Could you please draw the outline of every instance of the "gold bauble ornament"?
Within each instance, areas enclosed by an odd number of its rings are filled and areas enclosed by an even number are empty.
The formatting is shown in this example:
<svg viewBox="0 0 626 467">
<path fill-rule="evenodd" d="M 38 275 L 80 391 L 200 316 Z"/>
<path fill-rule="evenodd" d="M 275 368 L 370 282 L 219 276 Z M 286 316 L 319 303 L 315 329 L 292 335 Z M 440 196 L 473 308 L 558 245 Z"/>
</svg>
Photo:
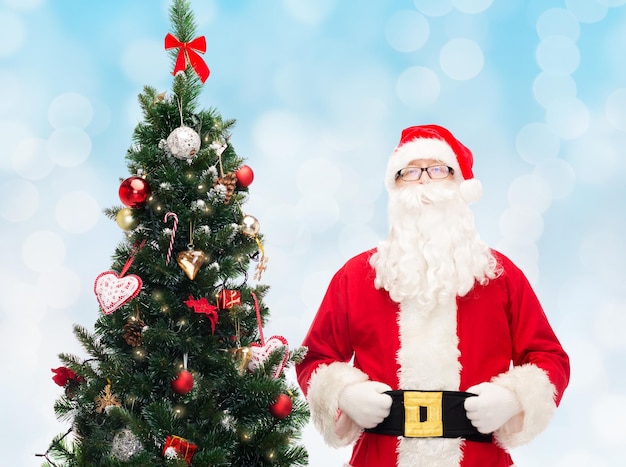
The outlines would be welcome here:
<svg viewBox="0 0 626 467">
<path fill-rule="evenodd" d="M 131 208 L 126 207 L 119 210 L 117 214 L 115 219 L 118 226 L 122 229 L 126 231 L 133 230 L 138 226 L 139 222 L 134 216 Z"/>
<path fill-rule="evenodd" d="M 255 237 L 259 233 L 260 229 L 260 224 L 258 220 L 253 216 L 249 215 L 244 215 L 241 225 L 241 229 L 243 233 L 251 237 Z"/>
<path fill-rule="evenodd" d="M 244 375 L 252 358 L 252 352 L 250 347 L 245 346 L 243 347 L 238 347 L 234 349 L 231 349 L 236 368 L 237 368 L 239 375 Z"/>
</svg>

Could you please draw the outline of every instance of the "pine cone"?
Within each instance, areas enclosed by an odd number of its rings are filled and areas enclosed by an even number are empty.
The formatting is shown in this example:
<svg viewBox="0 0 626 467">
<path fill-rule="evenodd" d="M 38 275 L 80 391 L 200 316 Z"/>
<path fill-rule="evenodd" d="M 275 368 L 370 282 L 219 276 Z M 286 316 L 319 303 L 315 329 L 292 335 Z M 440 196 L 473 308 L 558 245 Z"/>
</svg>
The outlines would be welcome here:
<svg viewBox="0 0 626 467">
<path fill-rule="evenodd" d="M 237 180 L 236 173 L 232 172 L 228 172 L 222 177 L 217 178 L 214 184 L 214 187 L 218 185 L 222 185 L 226 188 L 225 199 L 225 204 L 228 204 L 235 190 L 237 184 Z"/>
<path fill-rule="evenodd" d="M 123 337 L 127 344 L 133 347 L 141 346 L 142 342 L 142 333 L 145 326 L 144 322 L 138 319 L 127 322 L 126 325 L 125 323 Z"/>
</svg>

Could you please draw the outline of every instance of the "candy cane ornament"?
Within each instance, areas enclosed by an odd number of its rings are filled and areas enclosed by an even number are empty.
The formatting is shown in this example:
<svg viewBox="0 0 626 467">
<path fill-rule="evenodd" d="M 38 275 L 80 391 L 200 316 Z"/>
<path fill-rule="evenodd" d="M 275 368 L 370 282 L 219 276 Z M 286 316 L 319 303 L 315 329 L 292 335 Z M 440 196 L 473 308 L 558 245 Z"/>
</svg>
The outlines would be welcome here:
<svg viewBox="0 0 626 467">
<path fill-rule="evenodd" d="M 174 220 L 171 237 L 169 246 L 166 259 L 166 265 L 168 265 L 171 259 L 173 248 L 174 241 L 178 224 L 178 216 L 172 212 L 167 212 L 164 218 L 164 222 L 167 222 L 169 217 L 172 217 Z"/>
</svg>

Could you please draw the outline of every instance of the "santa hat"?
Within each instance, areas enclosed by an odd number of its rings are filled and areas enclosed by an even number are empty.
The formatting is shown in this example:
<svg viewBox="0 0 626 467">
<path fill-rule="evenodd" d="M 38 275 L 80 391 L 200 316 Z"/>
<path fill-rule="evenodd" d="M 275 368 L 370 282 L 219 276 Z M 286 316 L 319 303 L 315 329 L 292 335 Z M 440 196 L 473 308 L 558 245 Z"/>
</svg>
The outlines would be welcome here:
<svg viewBox="0 0 626 467">
<path fill-rule="evenodd" d="M 472 171 L 473 159 L 471 151 L 455 138 L 449 130 L 437 125 L 422 125 L 409 127 L 403 130 L 398 145 L 390 158 L 387 169 L 385 184 L 388 190 L 394 189 L 397 172 L 408 165 L 412 161 L 422 159 L 432 159 L 440 161 L 454 170 L 454 178 L 460 185 L 461 192 L 465 200 L 469 203 L 477 201 L 482 197 L 482 185 L 479 180 L 475 179 Z"/>
</svg>

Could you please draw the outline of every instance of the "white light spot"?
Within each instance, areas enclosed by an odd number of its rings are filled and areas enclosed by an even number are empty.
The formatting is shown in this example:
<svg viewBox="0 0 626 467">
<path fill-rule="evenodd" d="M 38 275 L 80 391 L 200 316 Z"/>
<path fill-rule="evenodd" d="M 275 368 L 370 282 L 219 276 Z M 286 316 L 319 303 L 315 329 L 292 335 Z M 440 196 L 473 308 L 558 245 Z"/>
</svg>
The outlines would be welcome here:
<svg viewBox="0 0 626 467">
<path fill-rule="evenodd" d="M 626 430 L 623 429 L 623 422 L 626 418 L 626 395 L 620 394 L 598 394 L 598 397 L 592 398 L 590 411 L 591 415 L 591 425 L 596 436 L 604 445 L 611 445 L 617 448 L 621 448 L 626 441 Z"/>
<path fill-rule="evenodd" d="M 198 26 L 202 26 L 211 23 L 215 20 L 218 15 L 218 9 L 214 0 L 203 0 L 202 2 L 198 2 L 193 4 L 194 14 Z"/>
<path fill-rule="evenodd" d="M 601 387 L 602 383 L 606 381 L 606 370 L 603 357 L 596 343 L 585 340 L 579 339 L 575 341 L 570 341 L 566 347 L 570 358 L 570 362 L 576 362 L 576 371 L 572 371 L 569 390 L 586 392 L 591 389 Z M 571 289 L 566 292 L 571 295 Z"/>
<path fill-rule="evenodd" d="M 390 106 L 389 101 L 390 96 L 386 90 L 392 87 L 391 77 L 385 69 L 374 64 L 368 63 L 362 66 L 358 65 L 351 69 L 347 69 L 333 77 L 325 91 L 325 102 L 331 113 L 329 121 L 354 121 L 368 115 L 372 120 L 377 122 L 388 114 Z"/>
<path fill-rule="evenodd" d="M 604 283 L 610 286 L 612 281 L 615 287 L 622 287 L 624 282 L 623 264 L 623 260 L 626 256 L 626 242 L 618 232 L 606 229 L 593 232 L 587 235 L 581 242 L 579 251 L 580 261 L 588 271 L 595 271 L 598 276 L 604 279 Z"/>
<path fill-rule="evenodd" d="M 307 143 L 311 134 L 310 129 L 300 120 L 300 116 L 286 111 L 275 111 L 266 113 L 259 118 L 254 125 L 253 132 L 254 143 L 261 149 L 268 158 L 276 162 L 293 163 L 295 155 L 306 153 Z"/>
<path fill-rule="evenodd" d="M 578 68 L 580 61 L 580 54 L 576 43 L 570 38 L 563 36 L 551 36 L 542 40 L 539 44 L 536 51 L 536 59 L 539 66 L 542 70 L 553 74 L 570 75 Z"/>
<path fill-rule="evenodd" d="M 337 247 L 342 257 L 347 258 L 351 257 L 361 252 L 369 249 L 378 244 L 381 239 L 376 232 L 365 224 L 361 223 L 351 223 L 345 225 L 340 232 L 337 241 Z"/>
<path fill-rule="evenodd" d="M 296 181 L 300 193 L 306 196 L 331 195 L 335 194 L 340 187 L 342 178 L 340 169 L 328 159 L 317 158 L 305 160 L 300 166 L 297 172 Z"/>
<path fill-rule="evenodd" d="M 505 237 L 497 243 L 496 248 L 505 254 L 522 270 L 531 284 L 535 284 L 539 276 L 539 270 L 537 262 L 539 256 L 537 247 L 535 243 L 518 238 Z"/>
<path fill-rule="evenodd" d="M 11 341 L 15 341 L 5 348 L 20 348 L 20 365 L 22 362 L 22 351 L 30 349 L 31 345 L 24 345 L 23 336 L 15 332 L 16 327 L 26 323 L 30 326 L 36 326 L 46 312 L 46 304 L 41 298 L 40 293 L 34 285 L 19 280 L 6 274 L 0 274 L 0 279 L 3 285 L 2 298 L 0 302 L 0 312 L 3 318 L 2 329 L 9 332 L 3 336 L 7 338 Z M 8 344 L 5 339 L 2 344 Z"/>
<path fill-rule="evenodd" d="M 154 82 L 154 76 L 161 76 L 164 70 L 169 70 L 173 67 L 169 62 L 169 53 L 163 53 L 163 43 L 155 40 L 138 40 L 131 43 L 123 50 L 121 60 L 121 67 L 128 78 L 134 82 L 142 85 L 147 82 Z"/>
<path fill-rule="evenodd" d="M 568 10 L 582 23 L 594 23 L 600 21 L 606 16 L 608 9 L 606 5 L 599 1 L 583 0 L 566 0 L 565 3 Z"/>
<path fill-rule="evenodd" d="M 24 87 L 17 74 L 3 69 L 0 73 L 0 101 L 2 104 L 0 107 L 0 115 L 5 115 L 12 119 L 17 111 L 23 105 L 22 100 L 24 91 Z"/>
<path fill-rule="evenodd" d="M 283 0 L 283 4 L 288 13 L 298 20 L 312 24 L 318 23 L 325 19 L 333 10 L 335 6 L 335 0 Z"/>
<path fill-rule="evenodd" d="M 538 74 L 533 83 L 533 91 L 535 98 L 539 104 L 546 108 L 555 100 L 570 98 L 575 98 L 577 94 L 577 88 L 576 83 L 570 75 L 556 74 L 543 72 Z"/>
<path fill-rule="evenodd" d="M 560 137 L 564 139 L 574 139 L 580 137 L 588 130 L 590 123 L 590 117 L 588 109 L 583 102 L 578 99 L 560 99 L 552 102 L 546 111 L 546 121 L 549 127 Z"/>
<path fill-rule="evenodd" d="M 65 244 L 59 235 L 50 231 L 39 231 L 31 234 L 25 239 L 22 245 L 22 259 L 27 266 L 34 271 L 39 272 L 49 271 L 60 266 L 65 258 L 66 250 Z"/>
<path fill-rule="evenodd" d="M 39 207 L 39 192 L 35 185 L 30 182 L 21 180 L 8 180 L 0 184 L 0 215 L 9 222 L 21 222 L 30 218 L 36 213 Z"/>
<path fill-rule="evenodd" d="M 58 200 L 55 212 L 57 222 L 62 228 L 68 232 L 78 234 L 84 233 L 92 229 L 96 224 L 100 215 L 100 207 L 95 199 L 89 193 L 81 191 L 73 191 L 65 194 Z"/>
<path fill-rule="evenodd" d="M 468 14 L 475 14 L 480 13 L 486 10 L 490 7 L 494 0 L 452 0 L 454 7 L 461 12 Z"/>
<path fill-rule="evenodd" d="M 0 57 L 7 57 L 13 54 L 22 47 L 26 36 L 26 29 L 21 19 L 15 14 L 4 11 L 0 11 Z"/>
<path fill-rule="evenodd" d="M 560 141 L 556 134 L 546 124 L 540 123 L 530 123 L 521 128 L 516 137 L 516 148 L 522 159 L 532 164 L 536 164 L 557 156 L 560 148 Z"/>
<path fill-rule="evenodd" d="M 526 205 L 512 205 L 502 213 L 499 224 L 502 235 L 505 239 L 521 244 L 535 241 L 539 239 L 543 232 L 543 219 L 540 213 Z"/>
<path fill-rule="evenodd" d="M 31 180 L 41 180 L 50 174 L 54 167 L 54 163 L 49 157 L 47 151 L 47 144 L 45 140 L 41 138 L 26 138 L 19 142 L 13 151 L 12 156 L 13 169 L 22 177 Z"/>
<path fill-rule="evenodd" d="M 621 177 L 620 172 L 621 159 L 614 144 L 602 137 L 596 138 L 585 138 L 579 141 L 569 149 L 567 156 L 575 171 L 578 176 L 577 179 L 584 183 L 603 185 L 615 177 Z M 593 165 L 589 165 L 590 155 L 593 155 Z"/>
<path fill-rule="evenodd" d="M 46 272 L 41 275 L 38 282 L 37 287 L 40 291 L 45 301 L 50 308 L 60 309 L 69 307 L 77 300 L 80 294 L 80 280 L 77 274 L 65 267 L 61 266 L 56 268 L 52 271 Z"/>
<path fill-rule="evenodd" d="M 626 349 L 626 340 L 624 339 L 623 330 L 626 329 L 626 302 L 609 302 L 595 311 L 595 329 L 597 340 L 604 346 L 613 350 Z"/>
<path fill-rule="evenodd" d="M 48 119 L 52 127 L 56 129 L 61 129 L 65 127 L 74 127 L 84 129 L 89 125 L 93 117 L 93 108 L 90 101 L 85 97 L 76 93 L 66 93 L 58 96 L 52 101 L 48 109 Z"/>
<path fill-rule="evenodd" d="M 463 38 L 458 38 L 451 40 L 443 46 L 440 55 L 440 65 L 443 71 L 451 78 L 457 80 L 468 80 L 479 74 L 483 67 L 484 63 L 484 57 L 481 49 L 474 41 Z"/>
<path fill-rule="evenodd" d="M 79 128 L 69 127 L 55 130 L 48 139 L 47 147 L 50 158 L 59 165 L 65 167 L 74 167 L 80 165 L 88 158 L 91 151 L 92 144 L 90 138 L 85 131 Z"/>
<path fill-rule="evenodd" d="M 437 1 L 427 0 L 413 0 L 414 5 L 419 11 L 428 16 L 436 17 L 443 16 L 450 12 L 453 7 L 451 0 L 441 0 Z"/>
<path fill-rule="evenodd" d="M 612 92 L 607 98 L 605 106 L 605 112 L 608 122 L 617 129 L 626 132 L 626 88 L 619 88 Z"/>
<path fill-rule="evenodd" d="M 93 108 L 93 120 L 87 129 L 88 133 L 92 136 L 100 134 L 104 132 L 109 126 L 111 122 L 111 111 L 108 105 L 101 101 L 96 99 L 92 102 Z"/>
<path fill-rule="evenodd" d="M 587 467 L 591 466 L 596 467 L 614 467 L 614 465 L 606 464 L 603 460 L 599 459 L 597 454 L 590 449 L 586 449 L 578 447 L 569 447 L 566 451 L 562 451 L 556 463 L 552 464 L 555 467 Z"/>
<path fill-rule="evenodd" d="M 575 173 L 571 165 L 559 158 L 553 158 L 536 166 L 533 173 L 542 177 L 550 186 L 553 199 L 561 199 L 569 195 L 572 191 L 575 185 L 576 178 Z"/>
<path fill-rule="evenodd" d="M 424 16 L 416 12 L 403 10 L 396 13 L 387 21 L 385 29 L 385 36 L 391 47 L 400 52 L 412 52 L 420 49 L 425 44 L 429 37 L 430 31 L 429 23 Z"/>
<path fill-rule="evenodd" d="M 47 0 L 4 0 L 3 3 L 11 7 L 16 9 L 27 10 L 34 10 L 42 7 Z"/>
<path fill-rule="evenodd" d="M 508 192 L 508 200 L 511 205 L 521 205 L 527 207 L 532 212 L 537 212 L 542 213 L 546 211 L 552 202 L 552 195 L 550 187 L 545 179 L 536 175 L 528 174 L 517 177 L 510 185 Z"/>
<path fill-rule="evenodd" d="M 564 36 L 574 42 L 578 40 L 580 32 L 580 24 L 570 11 L 562 8 L 550 8 L 543 12 L 537 21 L 537 33 L 541 39 L 545 39 L 551 36 Z"/>
<path fill-rule="evenodd" d="M 297 211 L 301 225 L 305 229 L 311 232 L 322 232 L 334 226 L 339 219 L 340 210 L 334 197 L 323 194 L 302 197 L 297 204 Z"/>
<path fill-rule="evenodd" d="M 0 157 L 0 171 L 3 170 L 9 171 L 14 169 L 13 164 L 13 154 L 19 144 L 24 140 L 32 137 L 33 135 L 32 129 L 28 126 L 18 121 L 11 120 L 7 121 L 0 121 L 0 143 L 2 146 L 2 151 L 5 157 Z"/>
<path fill-rule="evenodd" d="M 396 92 L 399 98 L 405 105 L 418 108 L 428 107 L 435 103 L 439 97 L 441 86 L 438 76 L 429 68 L 416 66 L 406 69 L 399 77 L 396 86 Z"/>
<path fill-rule="evenodd" d="M 274 204 L 272 209 L 268 211 L 264 218 L 263 225 L 265 230 L 273 232 L 269 241 L 274 245 L 278 245 L 283 247 L 295 245 L 297 242 L 301 247 L 303 242 L 307 243 L 303 238 L 307 234 L 301 229 L 297 211 L 295 206 L 286 204 Z"/>
<path fill-rule="evenodd" d="M 138 123 L 143 121 L 143 113 L 139 105 L 137 105 L 137 101 L 136 97 L 131 98 L 129 97 L 125 102 L 125 109 L 126 121 L 129 126 L 133 127 L 137 125 Z"/>
</svg>

